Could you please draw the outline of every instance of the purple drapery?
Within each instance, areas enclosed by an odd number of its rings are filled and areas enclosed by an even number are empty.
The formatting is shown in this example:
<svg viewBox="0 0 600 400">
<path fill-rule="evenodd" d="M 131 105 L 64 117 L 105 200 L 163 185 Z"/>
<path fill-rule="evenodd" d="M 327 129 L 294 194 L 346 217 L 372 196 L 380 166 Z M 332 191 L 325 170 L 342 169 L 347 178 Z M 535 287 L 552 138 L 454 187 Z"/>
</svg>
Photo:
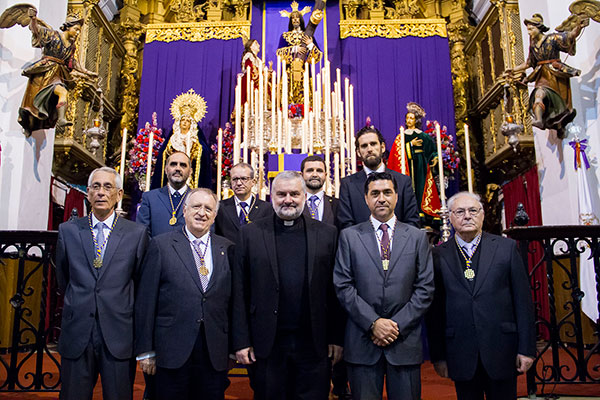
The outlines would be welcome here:
<svg viewBox="0 0 600 400">
<path fill-rule="evenodd" d="M 181 41 L 171 42 L 153 42 L 145 44 L 140 94 L 138 127 L 143 127 L 146 121 L 150 121 L 152 112 L 156 111 L 158 115 L 158 124 L 165 134 L 171 130 L 173 122 L 170 112 L 170 104 L 176 96 L 187 91 L 191 88 L 206 100 L 207 108 L 206 115 L 199 125 L 208 140 L 214 138 L 219 127 L 224 127 L 234 109 L 236 74 L 241 71 L 240 60 L 243 49 L 242 40 L 212 40 L 198 42 Z"/>
</svg>

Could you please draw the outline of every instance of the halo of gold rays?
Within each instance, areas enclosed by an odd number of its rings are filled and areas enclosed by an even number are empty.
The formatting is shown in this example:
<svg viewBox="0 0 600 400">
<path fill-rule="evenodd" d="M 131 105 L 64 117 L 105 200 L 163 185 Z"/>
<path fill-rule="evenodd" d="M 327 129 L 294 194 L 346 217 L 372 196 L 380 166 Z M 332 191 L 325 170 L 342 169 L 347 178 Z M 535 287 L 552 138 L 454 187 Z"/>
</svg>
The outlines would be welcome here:
<svg viewBox="0 0 600 400">
<path fill-rule="evenodd" d="M 298 9 L 299 4 L 295 1 L 291 2 L 291 6 L 292 12 L 285 10 L 280 10 L 280 16 L 289 18 L 293 11 L 294 12 L 300 12 L 303 16 L 311 11 L 311 7 L 310 6 L 306 6 L 301 10 Z"/>
<path fill-rule="evenodd" d="M 188 92 L 178 95 L 171 103 L 170 111 L 173 119 L 178 120 L 183 115 L 190 115 L 196 122 L 200 122 L 206 114 L 207 107 L 205 99 L 201 96 L 195 93 L 194 89 L 189 89 Z"/>
</svg>

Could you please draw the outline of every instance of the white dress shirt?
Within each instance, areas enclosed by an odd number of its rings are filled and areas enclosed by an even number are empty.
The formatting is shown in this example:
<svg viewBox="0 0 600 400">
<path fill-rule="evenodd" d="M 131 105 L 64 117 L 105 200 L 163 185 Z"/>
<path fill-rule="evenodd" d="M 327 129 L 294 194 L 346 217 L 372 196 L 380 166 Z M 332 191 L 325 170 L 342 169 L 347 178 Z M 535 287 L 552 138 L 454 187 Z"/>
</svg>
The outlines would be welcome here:
<svg viewBox="0 0 600 400">
<path fill-rule="evenodd" d="M 376 238 L 378 245 L 380 253 L 381 253 L 381 241 L 383 236 L 383 232 L 379 227 L 385 222 L 388 226 L 388 233 L 390 241 L 390 254 L 391 254 L 393 243 L 393 238 L 395 231 L 396 223 L 397 219 L 394 214 L 388 221 L 384 222 L 379 221 L 371 215 L 370 219 L 375 231 Z"/>
<path fill-rule="evenodd" d="M 323 219 L 324 205 L 324 190 L 322 190 L 315 194 L 314 195 L 319 198 L 316 202 L 317 206 L 317 219 L 320 221 L 324 220 Z M 312 193 L 307 192 L 306 197 L 308 203 L 308 199 L 312 197 L 313 195 Z M 308 209 L 308 204 L 306 206 Z"/>
<path fill-rule="evenodd" d="M 213 243 L 207 243 L 210 235 L 210 230 L 200 238 L 196 237 L 188 230 L 187 226 L 185 226 L 185 230 L 188 237 L 190 241 L 190 246 L 193 253 L 197 251 L 194 248 L 193 242 L 200 239 L 202 243 L 199 247 L 200 247 L 201 255 L 204 254 L 204 258 L 205 266 L 208 270 L 207 278 L 209 282 L 212 275 L 213 269 L 213 264 L 211 248 Z M 206 248 L 207 244 L 209 246 L 207 250 Z"/>
</svg>

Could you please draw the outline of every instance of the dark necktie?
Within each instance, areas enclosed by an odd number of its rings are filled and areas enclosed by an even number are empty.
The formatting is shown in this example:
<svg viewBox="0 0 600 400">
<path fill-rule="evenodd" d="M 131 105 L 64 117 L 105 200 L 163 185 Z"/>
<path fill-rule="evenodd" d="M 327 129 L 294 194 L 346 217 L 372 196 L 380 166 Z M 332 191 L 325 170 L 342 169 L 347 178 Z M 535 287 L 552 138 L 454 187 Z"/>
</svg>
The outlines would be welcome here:
<svg viewBox="0 0 600 400">
<path fill-rule="evenodd" d="M 308 200 L 308 205 L 310 213 L 312 218 L 318 220 L 318 205 L 317 207 L 318 196 L 314 195 L 312 195 Z"/>
<path fill-rule="evenodd" d="M 390 240 L 388 230 L 388 225 L 384 223 L 380 225 L 380 229 L 382 230 L 383 234 L 381 240 L 380 247 L 381 245 L 381 259 L 384 260 L 389 260 L 390 258 Z"/>
<path fill-rule="evenodd" d="M 248 223 L 247 219 L 246 218 L 246 209 L 248 205 L 246 202 L 240 202 L 239 204 L 240 208 L 239 219 L 240 225 L 244 225 Z"/>
<path fill-rule="evenodd" d="M 178 203 L 181 198 L 181 194 L 177 191 L 175 191 L 172 196 L 175 204 L 173 205 L 177 206 Z"/>
</svg>

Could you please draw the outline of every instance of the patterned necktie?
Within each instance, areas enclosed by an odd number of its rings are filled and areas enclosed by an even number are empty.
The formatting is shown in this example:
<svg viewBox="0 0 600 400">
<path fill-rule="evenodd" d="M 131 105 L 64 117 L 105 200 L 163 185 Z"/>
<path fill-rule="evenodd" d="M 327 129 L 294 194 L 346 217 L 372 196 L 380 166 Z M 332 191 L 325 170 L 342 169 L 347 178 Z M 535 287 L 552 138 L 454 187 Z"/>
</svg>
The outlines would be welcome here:
<svg viewBox="0 0 600 400">
<path fill-rule="evenodd" d="M 380 229 L 382 230 L 383 234 L 381 240 L 380 247 L 381 245 L 381 259 L 384 260 L 389 260 L 390 258 L 390 240 L 388 230 L 388 225 L 384 223 L 380 225 Z"/>
<path fill-rule="evenodd" d="M 104 228 L 106 225 L 102 222 L 98 222 L 95 227 L 97 230 L 96 238 L 96 242 L 99 247 L 101 251 L 100 259 L 101 258 L 103 259 L 105 247 L 104 244 L 105 241 Z"/>
<path fill-rule="evenodd" d="M 472 245 L 469 243 L 464 245 L 463 248 L 465 252 L 465 253 L 469 258 L 472 257 Z"/>
<path fill-rule="evenodd" d="M 311 217 L 315 219 L 319 220 L 317 201 L 319 200 L 318 196 L 314 195 L 312 195 L 308 200 L 308 205 Z"/>
<path fill-rule="evenodd" d="M 202 267 L 209 268 L 206 264 L 205 257 L 206 253 L 208 250 L 201 245 L 205 244 L 199 239 L 195 239 L 192 243 L 196 251 L 193 252 L 196 265 L 199 277 L 201 282 L 202 290 L 205 291 L 208 285 L 209 281 L 208 275 L 204 275 L 200 272 Z"/>
<path fill-rule="evenodd" d="M 178 204 L 179 200 L 181 199 L 181 195 L 179 191 L 175 191 L 172 196 L 174 201 L 175 205 Z"/>
<path fill-rule="evenodd" d="M 242 226 L 248 223 L 247 219 L 246 218 L 246 211 L 248 204 L 245 202 L 240 202 L 239 204 L 240 208 L 239 219 L 240 225 Z"/>
</svg>

